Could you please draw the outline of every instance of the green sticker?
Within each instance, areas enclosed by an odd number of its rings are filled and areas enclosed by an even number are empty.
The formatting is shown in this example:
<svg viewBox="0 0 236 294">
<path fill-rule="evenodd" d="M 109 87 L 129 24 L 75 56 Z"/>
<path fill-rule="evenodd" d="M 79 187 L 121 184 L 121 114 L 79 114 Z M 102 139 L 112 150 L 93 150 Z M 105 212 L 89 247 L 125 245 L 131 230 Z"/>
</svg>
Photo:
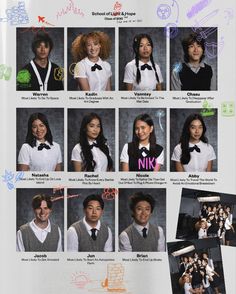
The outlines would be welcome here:
<svg viewBox="0 0 236 294">
<path fill-rule="evenodd" d="M 26 69 L 22 69 L 24 70 L 20 70 L 17 75 L 17 82 L 21 84 L 25 84 L 29 83 L 31 79 L 31 75 L 29 71 Z"/>
</svg>

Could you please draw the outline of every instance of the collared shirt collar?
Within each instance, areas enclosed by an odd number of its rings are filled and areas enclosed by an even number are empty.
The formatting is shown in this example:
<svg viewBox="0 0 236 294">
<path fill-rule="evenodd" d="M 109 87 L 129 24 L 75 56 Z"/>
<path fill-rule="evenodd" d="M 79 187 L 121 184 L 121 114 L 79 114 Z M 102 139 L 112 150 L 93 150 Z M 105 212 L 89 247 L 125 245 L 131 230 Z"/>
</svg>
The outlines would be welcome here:
<svg viewBox="0 0 236 294">
<path fill-rule="evenodd" d="M 40 141 L 36 139 L 36 147 L 38 147 L 41 143 L 46 144 L 49 146 L 50 146 L 50 143 L 48 141 L 42 142 L 40 142 Z"/>
<path fill-rule="evenodd" d="M 85 226 L 87 231 L 91 231 L 91 229 L 96 228 L 94 229 L 100 230 L 101 224 L 100 220 L 98 220 L 98 222 L 96 226 L 95 227 L 91 227 L 86 221 L 85 217 L 83 217 L 83 222 Z"/>
<path fill-rule="evenodd" d="M 187 66 L 193 70 L 195 70 L 201 67 L 205 68 L 203 67 L 205 67 L 205 64 L 202 60 L 197 66 L 190 63 L 185 63 Z"/>
<path fill-rule="evenodd" d="M 149 143 L 146 145 L 139 144 L 139 148 L 140 150 L 143 146 L 144 147 L 148 150 L 150 150 L 150 143 Z"/>
<path fill-rule="evenodd" d="M 94 62 L 90 61 L 88 57 L 87 58 L 86 56 L 85 61 L 89 66 L 95 66 L 93 65 L 97 64 L 101 65 L 102 63 L 102 61 L 100 57 L 99 58 L 97 62 Z"/>
<path fill-rule="evenodd" d="M 35 224 L 35 219 L 33 219 L 30 223 L 31 226 L 37 230 L 40 230 L 48 232 L 47 233 L 51 232 L 51 224 L 49 219 L 48 218 L 48 223 L 47 227 L 43 229 L 39 227 Z"/>
<path fill-rule="evenodd" d="M 144 226 L 142 226 L 138 224 L 137 224 L 134 220 L 133 225 L 137 230 L 138 232 L 142 233 L 143 228 L 147 228 L 148 231 L 149 229 L 149 222 Z"/>
</svg>

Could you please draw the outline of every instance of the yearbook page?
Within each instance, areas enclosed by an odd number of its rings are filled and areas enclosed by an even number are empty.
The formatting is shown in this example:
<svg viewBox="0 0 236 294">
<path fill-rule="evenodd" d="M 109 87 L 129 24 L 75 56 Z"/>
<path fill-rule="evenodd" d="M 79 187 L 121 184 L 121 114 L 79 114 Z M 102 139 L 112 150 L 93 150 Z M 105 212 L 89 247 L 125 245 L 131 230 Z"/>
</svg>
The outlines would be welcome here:
<svg viewBox="0 0 236 294">
<path fill-rule="evenodd" d="M 72 0 L 2 0 L 0 6 L 0 106 L 1 116 L 0 214 L 1 238 L 0 247 L 2 275 L 0 293 L 49 294 L 125 293 L 134 294 L 179 294 L 200 293 L 231 294 L 236 292 L 236 159 L 235 80 L 236 58 L 235 23 L 236 5 L 234 0 L 151 0 L 147 1 L 129 0 L 112 1 Z"/>
</svg>

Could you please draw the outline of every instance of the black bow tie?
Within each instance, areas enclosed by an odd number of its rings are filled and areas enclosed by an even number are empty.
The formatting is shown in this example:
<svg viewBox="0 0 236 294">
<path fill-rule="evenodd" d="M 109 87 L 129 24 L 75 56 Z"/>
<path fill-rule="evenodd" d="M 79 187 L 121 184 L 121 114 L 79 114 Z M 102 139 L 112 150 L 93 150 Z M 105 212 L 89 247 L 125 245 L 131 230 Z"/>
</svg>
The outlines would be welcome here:
<svg viewBox="0 0 236 294">
<path fill-rule="evenodd" d="M 96 143 L 94 143 L 90 145 L 90 149 L 92 149 L 94 147 L 98 147 L 99 149 L 99 145 Z"/>
<path fill-rule="evenodd" d="M 95 63 L 91 68 L 91 71 L 95 71 L 96 69 L 101 70 L 102 70 L 102 67 L 99 65 Z"/>
<path fill-rule="evenodd" d="M 141 70 L 146 70 L 144 69 L 152 70 L 152 68 L 149 64 L 145 64 L 141 66 Z"/>
<path fill-rule="evenodd" d="M 51 149 L 50 146 L 44 143 L 42 143 L 38 146 L 38 150 L 40 150 L 40 151 L 44 148 L 48 150 Z"/>
<path fill-rule="evenodd" d="M 192 152 L 195 150 L 196 150 L 196 152 L 200 153 L 201 152 L 199 147 L 196 145 L 192 146 L 194 147 L 189 147 L 189 151 Z"/>
<path fill-rule="evenodd" d="M 92 234 L 91 237 L 95 242 L 97 235 L 96 237 L 96 233 L 97 229 L 93 228 L 94 229 L 91 229 Z"/>
<path fill-rule="evenodd" d="M 145 238 L 147 237 L 147 228 L 143 228 L 142 231 L 144 239 Z"/>
</svg>

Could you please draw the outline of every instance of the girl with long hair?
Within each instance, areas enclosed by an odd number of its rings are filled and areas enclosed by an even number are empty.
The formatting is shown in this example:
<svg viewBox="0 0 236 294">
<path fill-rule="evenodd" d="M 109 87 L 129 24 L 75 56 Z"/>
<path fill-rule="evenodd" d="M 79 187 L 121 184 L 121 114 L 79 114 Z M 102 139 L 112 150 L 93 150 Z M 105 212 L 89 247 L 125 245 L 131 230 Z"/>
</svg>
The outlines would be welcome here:
<svg viewBox="0 0 236 294">
<path fill-rule="evenodd" d="M 62 156 L 59 144 L 53 141 L 53 137 L 52 135 L 47 117 L 42 113 L 33 113 L 30 117 L 28 121 L 28 129 L 25 141 L 20 150 L 18 158 L 18 171 L 61 171 Z"/>
<path fill-rule="evenodd" d="M 112 77 L 111 65 L 105 60 L 109 57 L 111 49 L 111 39 L 106 33 L 97 31 L 86 34 L 81 34 L 73 41 L 71 50 L 73 58 L 76 63 L 74 70 L 74 77 L 77 81 L 78 85 L 78 89 L 84 91 L 111 91 L 111 75 Z"/>
<path fill-rule="evenodd" d="M 153 53 L 153 42 L 151 38 L 148 34 L 139 34 L 134 37 L 133 44 L 133 50 L 135 55 L 135 59 L 134 59 L 127 64 L 125 68 L 124 81 L 126 90 L 130 91 L 135 90 L 162 90 L 163 79 L 159 65 L 154 62 Z"/>
<path fill-rule="evenodd" d="M 212 167 L 213 161 L 216 157 L 213 147 L 208 143 L 208 139 L 205 135 L 206 131 L 206 126 L 203 119 L 201 115 L 197 113 L 188 116 L 185 121 L 179 143 L 174 149 L 171 160 L 175 161 L 175 165 L 176 171 L 181 172 L 185 171 L 188 172 L 208 172 L 212 171 Z"/>
<path fill-rule="evenodd" d="M 134 121 L 133 126 L 133 135 L 132 142 L 126 143 L 123 148 L 120 158 L 122 171 L 159 171 L 161 167 L 164 163 L 164 154 L 163 147 L 156 143 L 156 139 L 154 125 L 152 118 L 148 114 L 144 113 L 137 116 Z"/>
<path fill-rule="evenodd" d="M 73 163 L 75 171 L 92 171 L 99 172 L 112 171 L 113 163 L 107 143 L 107 139 L 104 137 L 102 123 L 101 119 L 99 115 L 95 113 L 87 113 L 83 118 L 80 129 L 79 139 L 79 143 L 75 145 L 72 151 L 71 159 Z"/>
</svg>

